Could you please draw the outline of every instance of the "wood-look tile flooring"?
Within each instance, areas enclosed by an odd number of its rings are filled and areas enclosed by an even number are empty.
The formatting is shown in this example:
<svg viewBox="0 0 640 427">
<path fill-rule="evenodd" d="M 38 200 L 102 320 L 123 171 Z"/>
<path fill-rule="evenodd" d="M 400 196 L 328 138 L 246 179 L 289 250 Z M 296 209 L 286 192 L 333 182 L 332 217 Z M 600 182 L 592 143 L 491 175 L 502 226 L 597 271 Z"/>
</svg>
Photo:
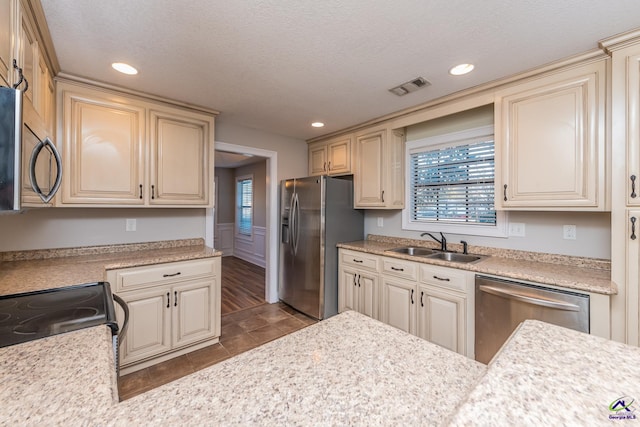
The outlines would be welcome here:
<svg viewBox="0 0 640 427">
<path fill-rule="evenodd" d="M 119 381 L 119 394 L 122 401 L 142 393 L 229 358 L 243 352 L 312 324 L 315 320 L 281 303 L 266 304 L 264 300 L 264 269 L 260 280 L 260 268 L 233 257 L 224 257 L 222 264 L 222 301 L 223 313 L 221 321 L 221 332 L 220 343 L 192 352 L 121 377 Z M 262 291 L 258 283 L 261 279 Z"/>
</svg>

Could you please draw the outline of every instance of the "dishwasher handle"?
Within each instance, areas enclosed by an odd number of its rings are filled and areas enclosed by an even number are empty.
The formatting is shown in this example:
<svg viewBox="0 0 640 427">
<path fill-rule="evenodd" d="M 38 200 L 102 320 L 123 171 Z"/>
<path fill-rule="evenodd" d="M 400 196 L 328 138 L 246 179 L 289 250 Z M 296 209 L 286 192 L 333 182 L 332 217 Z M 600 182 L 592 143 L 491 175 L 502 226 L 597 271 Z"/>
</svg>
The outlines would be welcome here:
<svg viewBox="0 0 640 427">
<path fill-rule="evenodd" d="M 580 309 L 577 305 L 564 302 L 538 298 L 493 286 L 483 285 L 479 285 L 478 288 L 480 291 L 502 297 L 536 305 L 567 311 L 579 311 Z"/>
</svg>

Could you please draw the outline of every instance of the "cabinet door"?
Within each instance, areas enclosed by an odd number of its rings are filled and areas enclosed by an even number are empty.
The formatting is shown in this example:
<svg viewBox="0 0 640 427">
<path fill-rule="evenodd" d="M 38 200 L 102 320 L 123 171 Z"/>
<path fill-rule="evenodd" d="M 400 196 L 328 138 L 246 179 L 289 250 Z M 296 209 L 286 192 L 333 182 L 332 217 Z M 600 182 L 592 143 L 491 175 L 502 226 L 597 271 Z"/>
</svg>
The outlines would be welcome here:
<svg viewBox="0 0 640 427">
<path fill-rule="evenodd" d="M 13 50 L 12 39 L 12 25 L 13 17 L 12 8 L 14 1 L 0 1 L 0 76 L 3 80 L 0 80 L 0 85 L 9 85 L 10 70 L 12 69 Z"/>
<path fill-rule="evenodd" d="M 25 99 L 29 100 L 35 107 L 37 104 L 37 90 L 38 85 L 36 68 L 37 70 L 38 46 L 34 25 L 31 21 L 26 11 L 21 6 L 20 17 L 20 25 L 19 52 L 17 61 L 22 70 L 24 78 L 28 81 L 29 89 L 24 93 Z M 21 85 L 19 89 L 24 89 L 25 85 Z"/>
<path fill-rule="evenodd" d="M 322 144 L 317 144 L 309 145 L 308 149 L 309 165 L 309 172 L 310 176 L 322 175 L 327 172 L 327 149 L 326 145 L 321 143 Z"/>
<path fill-rule="evenodd" d="M 626 276 L 627 293 L 626 298 L 627 312 L 626 327 L 627 334 L 626 339 L 626 343 L 630 345 L 640 345 L 640 210 L 631 210 L 627 212 L 627 231 L 625 235 L 626 243 L 627 265 Z"/>
<path fill-rule="evenodd" d="M 150 112 L 150 171 L 151 183 L 150 204 L 163 204 L 207 206 L 212 199 L 209 194 L 210 188 L 209 180 L 211 165 L 210 153 L 211 135 L 213 131 L 213 120 L 170 111 L 161 111 L 155 110 Z"/>
<path fill-rule="evenodd" d="M 637 123 L 640 123 L 640 46 L 635 45 L 613 53 L 614 87 L 620 91 L 614 92 L 614 97 L 620 98 L 614 104 L 614 109 L 622 111 L 624 115 L 620 114 L 623 125 L 614 129 L 614 141 L 619 141 L 615 137 L 626 140 L 626 163 L 627 167 L 626 180 L 626 201 L 629 206 L 640 206 L 640 127 Z"/>
<path fill-rule="evenodd" d="M 358 291 L 358 306 L 357 311 L 375 319 L 379 319 L 379 292 L 378 279 L 377 275 L 365 272 L 359 272 L 357 277 Z"/>
<path fill-rule="evenodd" d="M 554 74 L 520 85 L 515 85 L 497 93 L 495 106 L 497 166 L 501 166 L 501 178 L 496 172 L 497 205 L 505 209 L 520 208 L 533 208 L 561 210 L 583 209 L 588 210 L 605 210 L 604 185 L 605 179 L 604 164 L 605 148 L 604 125 L 605 99 L 605 62 L 601 61 L 577 68 Z"/>
<path fill-rule="evenodd" d="M 334 142 L 329 143 L 327 147 L 327 154 L 328 158 L 327 169 L 330 175 L 350 173 L 351 171 L 351 138 L 349 135 L 348 137 L 342 138 Z"/>
<path fill-rule="evenodd" d="M 162 288 L 124 293 L 119 294 L 126 302 L 129 308 L 130 316 L 126 334 L 121 344 L 121 364 L 125 365 L 163 353 L 171 349 L 171 333 L 170 326 L 172 310 L 170 304 L 171 295 L 168 288 Z"/>
<path fill-rule="evenodd" d="M 416 287 L 414 283 L 404 281 L 382 276 L 382 321 L 390 325 L 409 333 L 415 334 L 415 309 Z"/>
<path fill-rule="evenodd" d="M 358 272 L 353 269 L 341 267 L 339 273 L 339 283 L 338 306 L 338 310 L 340 313 L 347 310 L 353 310 L 358 311 L 357 301 L 358 293 L 357 280 Z"/>
<path fill-rule="evenodd" d="M 356 136 L 356 165 L 354 177 L 354 191 L 355 199 L 354 204 L 356 208 L 379 207 L 385 207 L 384 182 L 384 170 L 383 166 L 385 145 L 386 141 L 386 128 L 369 133 Z"/>
<path fill-rule="evenodd" d="M 215 291 L 217 287 L 216 278 L 206 278 L 208 279 L 195 280 L 173 287 L 172 291 L 173 295 L 173 347 L 176 348 L 218 336 L 220 327 L 216 315 L 216 307 L 218 298 Z"/>
<path fill-rule="evenodd" d="M 85 94 L 62 89 L 63 101 L 63 169 L 62 204 L 98 204 L 143 205 L 144 201 L 144 122 L 144 109 L 104 96 L 94 90 Z"/>
<path fill-rule="evenodd" d="M 417 316 L 417 335 L 424 339 L 461 354 L 465 354 L 465 326 L 466 298 L 430 287 L 418 286 L 419 304 Z"/>
</svg>

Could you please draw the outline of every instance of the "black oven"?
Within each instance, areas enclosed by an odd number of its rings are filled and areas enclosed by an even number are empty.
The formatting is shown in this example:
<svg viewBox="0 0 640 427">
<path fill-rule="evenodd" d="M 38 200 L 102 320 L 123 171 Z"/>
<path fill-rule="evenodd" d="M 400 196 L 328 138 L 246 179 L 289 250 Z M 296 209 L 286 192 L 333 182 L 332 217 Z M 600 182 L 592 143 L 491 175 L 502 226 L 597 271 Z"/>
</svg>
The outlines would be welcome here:
<svg viewBox="0 0 640 427">
<path fill-rule="evenodd" d="M 108 281 L 91 283 L 24 293 L 0 296 L 0 347 L 5 347 L 80 329 L 102 325 L 106 325 L 112 330 L 114 354 L 117 368 L 119 340 L 124 335 L 128 321 L 128 308 L 122 299 L 112 293 Z M 125 314 L 124 324 L 120 328 L 116 319 L 114 300 L 122 307 Z"/>
</svg>

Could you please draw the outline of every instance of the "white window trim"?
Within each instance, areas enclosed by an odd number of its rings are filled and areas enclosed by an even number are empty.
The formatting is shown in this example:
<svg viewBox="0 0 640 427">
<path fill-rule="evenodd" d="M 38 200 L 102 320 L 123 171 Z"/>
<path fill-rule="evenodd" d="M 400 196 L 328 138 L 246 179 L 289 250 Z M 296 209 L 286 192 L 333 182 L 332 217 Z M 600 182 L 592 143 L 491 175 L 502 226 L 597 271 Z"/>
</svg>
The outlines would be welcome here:
<svg viewBox="0 0 640 427">
<path fill-rule="evenodd" d="M 249 242 L 253 241 L 253 230 L 254 208 L 254 198 L 255 182 L 253 178 L 253 173 L 248 175 L 238 176 L 235 177 L 235 187 L 236 191 L 235 198 L 235 237 L 240 240 L 248 241 Z M 239 181 L 250 179 L 252 180 L 252 210 L 250 235 L 239 233 L 239 225 L 240 221 L 239 214 L 238 197 L 237 190 Z"/>
<path fill-rule="evenodd" d="M 507 238 L 508 218 L 506 211 L 496 210 L 496 226 L 448 224 L 444 223 L 427 223 L 412 220 L 410 203 L 412 199 L 411 190 L 411 169 L 410 157 L 413 152 L 421 151 L 426 148 L 433 149 L 462 144 L 465 140 L 480 139 L 494 135 L 494 127 L 489 125 L 458 132 L 454 132 L 407 142 L 405 149 L 405 195 L 406 205 L 402 212 L 402 229 L 406 230 L 426 232 L 438 232 L 464 235 L 498 237 Z"/>
</svg>

